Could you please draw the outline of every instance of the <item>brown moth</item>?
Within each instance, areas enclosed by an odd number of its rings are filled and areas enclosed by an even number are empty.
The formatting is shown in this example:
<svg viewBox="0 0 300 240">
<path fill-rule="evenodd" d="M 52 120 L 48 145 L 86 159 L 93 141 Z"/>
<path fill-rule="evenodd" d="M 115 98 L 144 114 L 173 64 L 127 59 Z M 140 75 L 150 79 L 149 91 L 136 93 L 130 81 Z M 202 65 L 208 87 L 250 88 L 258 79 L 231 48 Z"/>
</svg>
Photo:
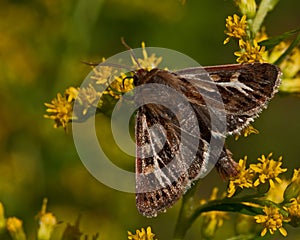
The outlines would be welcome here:
<svg viewBox="0 0 300 240">
<path fill-rule="evenodd" d="M 265 63 L 251 63 L 206 67 L 188 68 L 174 72 L 158 69 L 147 70 L 141 69 L 135 71 L 133 84 L 137 87 L 149 84 L 159 84 L 182 94 L 191 106 L 193 113 L 185 112 L 186 107 L 182 107 L 175 113 L 162 104 L 147 103 L 143 105 L 143 99 L 152 94 L 154 100 L 156 94 L 143 88 L 135 97 L 135 101 L 139 104 L 136 117 L 135 135 L 137 148 L 136 167 L 136 204 L 139 212 L 144 216 L 152 217 L 172 206 L 190 187 L 194 181 L 206 175 L 210 165 L 214 165 L 224 179 L 237 174 L 237 165 L 232 159 L 230 151 L 222 144 L 218 152 L 211 144 L 212 140 L 218 141 L 231 134 L 238 134 L 254 120 L 264 108 L 277 91 L 280 83 L 280 69 L 274 65 Z M 174 106 L 181 105 L 168 93 L 161 92 L 159 95 L 166 104 L 174 102 Z M 190 134 L 195 127 L 199 128 L 199 135 Z M 182 142 L 181 137 L 184 132 L 187 136 Z M 212 125 L 212 118 L 214 118 L 217 127 Z M 180 123 L 176 114 L 179 114 L 182 118 Z M 185 146 L 185 150 L 181 150 L 181 143 Z M 195 121 L 189 121 L 194 115 Z M 196 140 L 197 144 L 188 144 Z M 180 125 L 184 124 L 184 131 Z M 222 120 L 219 116 L 225 116 Z M 221 128 L 222 122 L 225 128 Z M 194 153 L 192 159 L 190 153 Z"/>
</svg>

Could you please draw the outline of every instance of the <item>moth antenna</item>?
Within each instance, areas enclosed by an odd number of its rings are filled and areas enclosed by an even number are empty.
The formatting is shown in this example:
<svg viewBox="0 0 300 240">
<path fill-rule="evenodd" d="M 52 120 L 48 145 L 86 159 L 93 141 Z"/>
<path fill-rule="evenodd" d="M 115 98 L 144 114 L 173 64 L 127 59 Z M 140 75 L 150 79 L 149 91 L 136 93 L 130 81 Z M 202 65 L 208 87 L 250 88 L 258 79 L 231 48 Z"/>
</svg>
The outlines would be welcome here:
<svg viewBox="0 0 300 240">
<path fill-rule="evenodd" d="M 129 50 L 131 55 L 139 68 L 142 68 L 138 61 L 138 60 L 135 55 L 132 49 L 132 48 L 129 47 L 125 41 L 123 37 L 121 37 L 121 41 L 124 46 Z"/>
<path fill-rule="evenodd" d="M 123 68 L 128 70 L 130 71 L 134 71 L 134 69 L 132 67 L 125 65 L 113 63 L 107 62 L 109 63 L 104 62 L 98 63 L 93 63 L 82 61 L 81 62 L 89 66 L 95 67 L 99 65 L 103 66 L 114 67 L 121 69 Z"/>
</svg>

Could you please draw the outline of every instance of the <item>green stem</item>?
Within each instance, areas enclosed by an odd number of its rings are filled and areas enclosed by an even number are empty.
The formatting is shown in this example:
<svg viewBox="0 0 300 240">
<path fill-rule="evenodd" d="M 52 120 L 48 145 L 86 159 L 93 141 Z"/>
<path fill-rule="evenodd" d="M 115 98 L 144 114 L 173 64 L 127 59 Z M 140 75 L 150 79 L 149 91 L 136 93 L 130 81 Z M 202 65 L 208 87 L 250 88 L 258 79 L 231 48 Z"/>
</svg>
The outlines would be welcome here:
<svg viewBox="0 0 300 240">
<path fill-rule="evenodd" d="M 280 0 L 262 0 L 260 4 L 257 12 L 252 24 L 252 29 L 251 29 L 253 36 L 254 37 L 259 30 L 262 24 L 264 19 L 269 11 L 271 11 L 276 5 L 279 1 Z"/>
<path fill-rule="evenodd" d="M 196 187 L 193 187 L 183 198 L 182 203 L 175 229 L 174 234 L 173 240 L 182 240 L 186 233 L 193 223 L 202 213 L 212 211 L 235 212 L 248 215 L 252 215 L 263 214 L 262 208 L 255 206 L 255 205 L 264 206 L 267 205 L 274 205 L 272 201 L 256 199 L 259 195 L 251 195 L 245 196 L 238 198 L 226 198 L 218 200 L 214 200 L 207 203 L 207 204 L 196 207 L 195 206 L 200 204 L 196 203 L 195 195 Z M 253 203 L 254 205 L 250 205 L 249 203 Z M 244 204 L 247 202 L 248 204 Z"/>
<path fill-rule="evenodd" d="M 191 221 L 191 216 L 193 215 L 195 206 L 195 194 L 197 187 L 196 188 L 197 183 L 183 196 L 181 207 L 179 214 L 174 232 L 173 240 L 180 240 L 184 239 L 184 237 L 187 231 L 190 227 L 192 225 L 193 221 Z"/>
<path fill-rule="evenodd" d="M 251 215 L 255 215 L 263 213 L 260 207 L 256 207 L 245 204 L 243 200 L 239 198 L 240 199 L 229 199 L 225 198 L 225 199 L 211 201 L 205 205 L 198 207 L 190 218 L 191 222 L 192 222 L 197 218 L 204 212 L 214 211 L 233 212 L 237 212 L 242 214 Z"/>
</svg>

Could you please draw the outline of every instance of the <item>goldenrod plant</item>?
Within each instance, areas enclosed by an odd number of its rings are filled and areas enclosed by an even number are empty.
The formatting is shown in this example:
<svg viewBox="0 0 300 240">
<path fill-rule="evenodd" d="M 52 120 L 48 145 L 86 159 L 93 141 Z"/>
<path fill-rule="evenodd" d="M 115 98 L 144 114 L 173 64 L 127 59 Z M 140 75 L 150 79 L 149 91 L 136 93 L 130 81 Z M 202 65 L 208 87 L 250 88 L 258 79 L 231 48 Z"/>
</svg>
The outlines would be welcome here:
<svg viewBox="0 0 300 240">
<path fill-rule="evenodd" d="M 36 167 L 37 177 L 31 182 L 25 182 L 22 169 L 35 169 L 31 162 L 33 158 L 46 159 L 41 150 L 35 150 L 36 145 L 28 143 L 22 150 L 32 151 L 30 157 L 22 152 L 10 152 L 4 157 L 13 159 L 13 173 L 7 176 L 16 181 L 9 185 L 6 174 L 9 163 L 3 167 L 1 179 L 8 182 L 0 185 L 1 193 L 10 193 L 9 197 L 1 196 L 0 209 L 0 240 L 98 240 L 113 239 L 114 231 L 121 231 L 122 239 L 135 240 L 164 240 L 164 235 L 172 236 L 173 240 L 189 239 L 189 231 L 192 227 L 197 228 L 196 239 L 225 239 L 222 233 L 226 232 L 226 238 L 234 240 L 290 238 L 291 228 L 300 228 L 300 170 L 297 165 L 297 159 L 290 159 L 274 147 L 274 149 L 256 153 L 256 158 L 245 152 L 240 158 L 233 155 L 238 173 L 224 180 L 223 187 L 209 185 L 210 196 L 203 197 L 199 188 L 200 180 L 191 186 L 168 217 L 174 221 L 172 227 L 164 228 L 164 233 L 160 232 L 160 221 L 166 221 L 164 217 L 158 217 L 150 220 L 138 215 L 136 210 L 134 221 L 130 221 L 128 216 L 133 208 L 122 203 L 115 206 L 107 196 L 107 192 L 99 193 L 99 187 L 87 186 L 85 181 L 78 177 L 78 168 L 69 169 L 65 161 L 61 163 L 65 172 L 56 173 L 57 161 L 52 170 L 57 176 L 51 180 L 56 187 L 60 185 L 71 186 L 76 190 L 66 192 L 70 197 L 72 203 L 80 198 L 88 204 L 81 209 L 77 209 L 65 202 L 62 196 L 63 208 L 44 198 L 40 211 L 31 212 L 31 220 L 23 213 L 14 212 L 10 203 L 12 191 L 17 188 L 17 181 L 23 199 L 18 201 L 18 208 L 27 208 L 27 198 L 32 197 L 28 187 L 37 189 L 38 196 L 47 195 L 47 182 L 41 191 L 37 186 L 37 180 L 43 182 L 41 176 L 47 167 Z M 4 98 L 13 105 L 2 104 L 3 122 L 1 129 L 0 140 L 9 130 L 15 134 L 28 128 L 36 130 L 33 118 L 27 116 L 26 110 L 20 109 L 10 117 L 7 113 L 10 108 L 16 109 L 19 103 L 25 102 L 42 91 L 42 87 L 33 92 L 31 87 L 27 89 L 25 101 L 19 101 L 18 97 L 23 86 L 19 80 L 20 76 L 24 76 L 24 82 L 30 86 L 36 68 L 42 77 L 48 75 L 53 69 L 48 57 L 59 61 L 62 70 L 50 76 L 59 78 L 60 82 L 54 84 L 53 100 L 46 100 L 44 118 L 51 120 L 54 128 L 62 128 L 62 136 L 69 136 L 74 122 L 79 124 L 90 120 L 94 113 L 109 118 L 116 103 L 123 100 L 124 95 L 135 88 L 133 73 L 125 71 L 110 79 L 116 72 L 115 68 L 104 64 L 107 60 L 94 51 L 90 60 L 82 57 L 88 55 L 90 45 L 96 45 L 106 51 L 106 47 L 92 42 L 93 32 L 99 31 L 102 43 L 109 43 L 112 39 L 103 28 L 96 28 L 94 24 L 99 17 L 96 12 L 104 5 L 112 10 L 117 17 L 118 41 L 127 31 L 120 31 L 120 25 L 127 15 L 135 15 L 134 24 L 140 22 L 140 16 L 147 10 L 153 18 L 159 16 L 164 20 L 173 21 L 182 9 L 189 5 L 191 1 L 178 0 L 172 16 L 168 14 L 170 10 L 163 0 L 155 5 L 150 1 L 130 1 L 130 7 L 123 8 L 125 1 L 102 1 L 78 1 L 73 10 L 66 1 L 47 1 L 36 3 L 38 7 L 30 12 L 18 9 L 23 3 L 13 3 L 10 11 L 5 12 L 14 22 L 8 26 L 21 27 L 28 21 L 34 26 L 43 21 L 37 17 L 43 11 L 50 15 L 43 26 L 37 28 L 42 34 L 31 30 L 28 35 L 34 40 L 31 44 L 35 47 L 47 34 L 47 39 L 53 42 L 53 49 L 44 46 L 40 48 L 47 57 L 43 59 L 33 57 L 37 54 L 24 45 L 22 40 L 23 34 L 2 35 L 0 46 L 0 58 L 5 57 L 2 65 L 8 67 L 8 71 L 3 74 L 3 79 L 14 79 L 18 89 L 14 88 L 14 93 Z M 278 95 L 283 98 L 290 96 L 297 100 L 300 95 L 300 28 L 284 30 L 282 34 L 274 35 L 270 34 L 265 20 L 272 11 L 280 7 L 280 0 L 234 0 L 230 1 L 217 1 L 219 5 L 231 3 L 235 11 L 222 17 L 224 27 L 221 33 L 225 37 L 218 42 L 223 49 L 234 49 L 230 53 L 236 64 L 258 63 L 270 63 L 278 66 L 282 72 Z M 157 53 L 148 53 L 145 42 L 150 45 L 148 38 L 150 25 L 143 25 L 148 34 L 143 38 L 137 38 L 134 44 L 141 45 L 141 56 L 136 59 L 132 56 L 130 69 L 148 69 L 161 68 L 164 58 Z M 264 129 L 250 125 L 239 133 L 234 135 L 235 143 L 246 141 L 258 134 L 264 133 Z M 78 80 L 85 78 L 85 71 L 90 71 L 92 83 L 83 87 L 79 87 Z M 75 36 L 67 41 L 56 39 L 67 29 Z M 103 237 L 101 230 L 90 230 L 98 227 L 94 220 L 99 218 L 103 227 L 109 229 Z M 62 23 L 58 13 L 60 11 L 67 16 L 72 16 L 71 20 Z M 43 148 L 47 148 L 47 154 L 58 151 L 47 142 Z M 177 38 L 189 45 L 188 37 L 177 32 Z M 59 52 L 68 52 L 67 57 L 51 55 L 55 48 Z M 62 208 L 71 215 L 79 216 L 74 223 L 69 223 L 71 217 L 64 214 Z M 13 40 L 23 43 L 14 51 L 18 54 L 7 54 L 15 47 Z M 81 66 L 83 75 L 78 77 L 78 71 L 71 72 L 74 67 Z M 47 138 L 46 121 L 44 121 L 42 139 Z M 89 63 L 101 58 L 102 67 L 98 69 L 97 64 Z M 114 209 L 118 218 L 110 217 L 108 211 Z M 62 145 L 58 154 L 63 154 L 66 141 L 72 141 L 68 138 Z M 98 194 L 93 204 L 89 204 L 89 197 Z M 27 138 L 22 135 L 17 139 L 22 143 L 27 142 Z M 49 93 L 51 82 L 47 80 L 45 92 Z M 79 55 L 73 54 L 74 47 L 82 50 Z M 28 118 L 26 124 L 18 123 L 19 115 L 23 120 Z M 140 13 L 133 12 L 131 6 L 139 7 Z M 107 130 L 101 128 L 102 137 L 106 138 Z M 55 29 L 48 28 L 53 20 L 55 24 Z M 36 101 L 29 109 L 29 113 L 36 107 Z M 75 100 L 79 108 L 74 112 Z M 85 211 L 93 212 L 86 218 Z M 6 8 L 1 6 L 0 10 L 3 14 Z M 18 126 L 16 131 L 10 130 L 13 126 Z M 74 160 L 75 153 L 67 157 Z M 277 18 L 289 18 L 279 14 Z M 134 207 L 134 198 L 132 193 L 131 198 Z M 0 25 L 8 28 L 3 21 Z M 113 9 L 113 4 L 121 6 Z M 94 209 L 96 205 L 104 209 Z M 25 165 L 16 167 L 19 162 Z M 59 157 L 53 155 L 49 160 Z M 23 145 L 17 142 L 13 146 Z M 167 40 L 163 46 L 168 47 Z M 51 35 L 52 30 L 57 35 Z M 200 50 L 204 46 L 197 46 Z M 99 199 L 103 200 L 100 206 Z M 206 24 L 211 24 L 209 19 Z M 32 209 L 32 204 L 27 209 Z"/>
<path fill-rule="evenodd" d="M 298 227 L 299 223 L 300 196 L 299 177 L 299 170 L 295 169 L 292 179 L 287 179 L 283 173 L 292 171 L 284 167 L 284 157 L 273 158 L 273 153 L 259 156 L 256 163 L 247 164 L 247 156 L 238 161 L 238 174 L 229 179 L 226 193 L 217 198 L 218 189 L 214 188 L 209 200 L 201 200 L 195 195 L 196 183 L 183 198 L 181 207 L 174 233 L 174 239 L 183 239 L 187 231 L 197 218 L 201 218 L 201 234 L 204 239 L 213 239 L 216 233 L 231 216 L 228 212 L 235 212 L 240 216 L 241 222 L 236 222 L 236 235 L 234 239 L 253 239 L 260 236 L 273 235 L 278 231 L 282 236 L 287 236 L 288 232 L 284 226 L 289 225 Z M 238 12 L 226 18 L 224 31 L 227 36 L 223 43 L 235 42 L 238 50 L 233 53 L 237 57 L 236 61 L 241 64 L 258 62 L 278 64 L 282 72 L 282 84 L 279 89 L 280 93 L 291 94 L 300 94 L 300 54 L 299 45 L 300 39 L 299 30 L 293 30 L 276 37 L 269 37 L 263 23 L 268 13 L 273 10 L 279 1 L 275 0 L 235 0 L 234 4 L 238 7 Z M 108 65 L 100 72 L 93 66 L 95 84 L 102 84 L 106 89 L 104 95 L 98 103 L 94 102 L 97 91 L 91 86 L 86 89 L 81 90 L 75 87 L 68 88 L 63 95 L 59 94 L 51 103 L 46 103 L 48 115 L 44 116 L 55 121 L 54 127 L 62 127 L 66 130 L 69 123 L 76 120 L 76 116 L 72 115 L 72 104 L 78 96 L 82 105 L 82 111 L 79 115 L 87 115 L 91 106 L 96 107 L 100 112 L 109 105 L 104 103 L 108 98 L 115 99 L 121 98 L 123 93 L 127 92 L 134 88 L 132 78 L 128 77 L 125 73 L 118 77 L 109 85 L 107 78 L 113 70 Z M 136 60 L 132 59 L 133 67 L 152 69 L 158 67 L 163 58 L 153 54 L 149 57 L 144 44 L 142 42 L 143 58 Z M 159 234 L 153 234 L 150 226 L 145 229 L 137 230 L 135 234 L 128 231 L 128 239 L 141 240 L 159 239 Z M 251 125 L 240 134 L 246 137 L 252 133 L 259 134 L 257 130 Z M 236 140 L 240 137 L 236 135 Z"/>
</svg>

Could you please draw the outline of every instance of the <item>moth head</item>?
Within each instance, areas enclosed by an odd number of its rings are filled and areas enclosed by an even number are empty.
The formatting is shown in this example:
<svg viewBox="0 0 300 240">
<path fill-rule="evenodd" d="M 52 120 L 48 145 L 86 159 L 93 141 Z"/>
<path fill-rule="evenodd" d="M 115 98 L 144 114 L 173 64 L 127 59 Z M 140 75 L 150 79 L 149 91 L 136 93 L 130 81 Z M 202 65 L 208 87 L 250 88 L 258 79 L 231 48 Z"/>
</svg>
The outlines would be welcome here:
<svg viewBox="0 0 300 240">
<path fill-rule="evenodd" d="M 142 69 L 139 69 L 134 72 L 133 81 L 134 85 L 137 86 L 141 85 L 143 81 L 142 81 L 145 77 L 149 71 L 145 69 L 141 68 Z"/>
</svg>

